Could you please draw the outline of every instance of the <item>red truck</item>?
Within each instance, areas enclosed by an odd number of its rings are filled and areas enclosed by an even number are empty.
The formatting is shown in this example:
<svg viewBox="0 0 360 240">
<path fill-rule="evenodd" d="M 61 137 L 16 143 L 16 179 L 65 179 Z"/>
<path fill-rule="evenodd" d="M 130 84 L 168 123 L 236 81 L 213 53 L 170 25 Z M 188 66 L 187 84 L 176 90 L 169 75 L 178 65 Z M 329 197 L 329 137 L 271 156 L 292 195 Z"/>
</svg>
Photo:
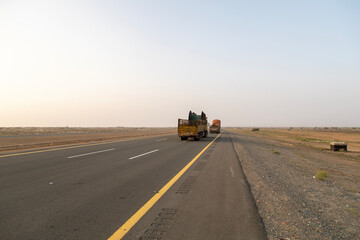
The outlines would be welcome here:
<svg viewBox="0 0 360 240">
<path fill-rule="evenodd" d="M 220 133 L 221 127 L 221 121 L 218 119 L 214 119 L 212 122 L 212 123 L 209 129 L 210 131 L 210 133 Z"/>
</svg>

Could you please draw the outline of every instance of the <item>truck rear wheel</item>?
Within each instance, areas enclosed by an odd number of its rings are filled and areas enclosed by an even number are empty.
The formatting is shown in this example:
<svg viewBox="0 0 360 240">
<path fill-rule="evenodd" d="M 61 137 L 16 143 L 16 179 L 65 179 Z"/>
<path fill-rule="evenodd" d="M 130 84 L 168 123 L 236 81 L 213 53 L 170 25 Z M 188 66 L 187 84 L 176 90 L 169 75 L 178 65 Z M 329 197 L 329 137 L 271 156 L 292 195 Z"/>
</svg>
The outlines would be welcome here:
<svg viewBox="0 0 360 240">
<path fill-rule="evenodd" d="M 188 140 L 188 137 L 181 137 L 181 140 Z"/>
</svg>

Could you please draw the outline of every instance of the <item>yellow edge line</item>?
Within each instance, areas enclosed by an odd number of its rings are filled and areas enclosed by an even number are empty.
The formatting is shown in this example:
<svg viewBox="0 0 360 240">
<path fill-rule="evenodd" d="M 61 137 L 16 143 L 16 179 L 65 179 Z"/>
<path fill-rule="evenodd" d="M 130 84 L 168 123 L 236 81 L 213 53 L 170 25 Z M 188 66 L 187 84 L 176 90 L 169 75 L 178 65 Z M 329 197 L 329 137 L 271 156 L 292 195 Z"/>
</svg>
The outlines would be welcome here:
<svg viewBox="0 0 360 240">
<path fill-rule="evenodd" d="M 124 142 L 138 140 L 157 137 L 161 136 L 174 135 L 176 134 L 166 134 L 164 135 L 152 136 L 140 138 L 133 138 L 121 140 L 109 141 L 97 143 L 88 144 L 72 146 L 59 148 L 52 149 L 48 149 L 35 151 L 19 153 L 10 154 L 4 155 L 0 155 L 0 158 L 14 156 L 30 154 L 53 151 L 68 149 L 75 148 L 91 146 L 98 145 L 113 143 L 120 142 Z"/>
<path fill-rule="evenodd" d="M 119 240 L 123 238 L 126 234 L 151 208 L 168 190 L 192 165 L 202 154 L 222 133 L 221 133 L 210 143 L 194 158 L 178 173 L 156 194 L 144 205 L 129 219 L 107 240 Z"/>
</svg>

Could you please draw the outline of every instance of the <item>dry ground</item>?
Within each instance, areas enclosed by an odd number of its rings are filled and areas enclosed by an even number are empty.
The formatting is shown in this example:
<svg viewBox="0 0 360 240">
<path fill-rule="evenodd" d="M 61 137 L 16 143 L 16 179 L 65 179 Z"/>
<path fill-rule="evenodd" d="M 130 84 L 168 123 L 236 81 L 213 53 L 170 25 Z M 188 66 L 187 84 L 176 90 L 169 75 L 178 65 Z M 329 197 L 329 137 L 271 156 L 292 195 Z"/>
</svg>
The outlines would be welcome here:
<svg viewBox="0 0 360 240">
<path fill-rule="evenodd" d="M 261 129 L 255 132 L 250 129 L 234 129 L 226 129 L 231 132 L 234 145 L 250 185 L 260 213 L 266 227 L 269 239 L 360 239 L 360 129 Z M 329 142 L 334 140 L 348 142 L 349 152 L 334 152 L 329 150 Z M 316 173 L 320 170 L 325 171 L 328 176 L 323 180 L 316 179 Z"/>
<path fill-rule="evenodd" d="M 333 141 L 340 142 L 348 142 L 348 151 L 347 155 L 354 156 L 360 156 L 360 128 L 276 128 L 270 128 L 260 129 L 260 131 L 251 131 L 251 128 L 241 128 L 236 130 L 245 134 L 249 134 L 255 136 L 270 138 L 282 141 L 288 144 L 301 144 L 305 146 L 319 149 L 324 150 L 329 150 L 329 143 Z"/>
<path fill-rule="evenodd" d="M 152 136 L 168 134 L 176 134 L 176 128 L 125 128 L 121 127 L 111 128 L 77 128 L 61 127 L 57 128 L 53 128 L 0 128 L 0 151 L 6 151 L 26 149 L 62 145 L 90 142 L 113 140 L 125 138 L 148 136 Z"/>
</svg>

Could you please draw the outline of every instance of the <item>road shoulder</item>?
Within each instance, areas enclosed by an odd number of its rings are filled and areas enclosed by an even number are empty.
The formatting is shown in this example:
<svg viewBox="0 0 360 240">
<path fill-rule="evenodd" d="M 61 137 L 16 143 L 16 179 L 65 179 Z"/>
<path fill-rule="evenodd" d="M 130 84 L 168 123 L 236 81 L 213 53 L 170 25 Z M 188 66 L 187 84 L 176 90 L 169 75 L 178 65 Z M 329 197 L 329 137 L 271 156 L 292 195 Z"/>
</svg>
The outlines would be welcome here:
<svg viewBox="0 0 360 240">
<path fill-rule="evenodd" d="M 309 147 L 285 145 L 280 141 L 235 133 L 231 135 L 235 148 L 239 155 L 245 173 L 248 180 L 260 214 L 263 220 L 270 240 L 289 239 L 357 239 L 360 233 L 359 196 L 358 188 L 359 184 L 359 163 L 353 159 L 339 154 L 333 154 Z M 318 169 L 327 172 L 327 179 L 319 180 L 315 176 Z"/>
<path fill-rule="evenodd" d="M 238 159 L 231 142 L 229 136 L 225 134 L 218 139 L 194 164 L 183 176 L 135 226 L 123 239 L 169 239 L 173 240 L 182 239 L 208 239 L 267 239 L 261 218 L 257 213 L 257 209 Z"/>
</svg>

